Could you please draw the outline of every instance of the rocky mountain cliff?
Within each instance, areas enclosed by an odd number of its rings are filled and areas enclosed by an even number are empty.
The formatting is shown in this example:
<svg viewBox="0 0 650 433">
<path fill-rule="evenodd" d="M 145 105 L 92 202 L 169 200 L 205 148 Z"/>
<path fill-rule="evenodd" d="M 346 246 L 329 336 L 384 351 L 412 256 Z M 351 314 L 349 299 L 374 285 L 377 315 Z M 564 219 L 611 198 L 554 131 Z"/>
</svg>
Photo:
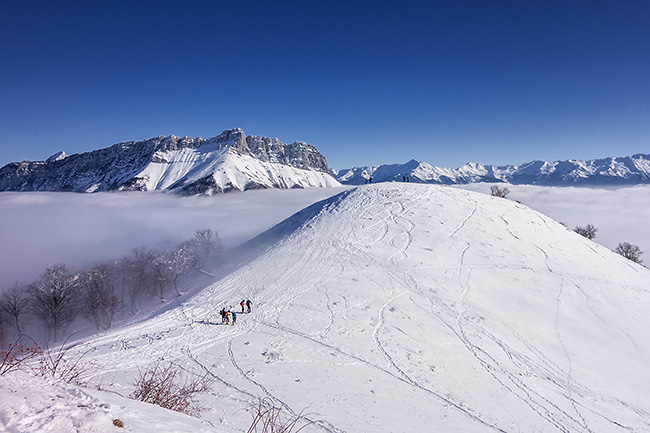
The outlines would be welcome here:
<svg viewBox="0 0 650 433">
<path fill-rule="evenodd" d="M 210 139 L 169 136 L 161 136 L 142 141 L 133 141 L 116 144 L 110 147 L 80 154 L 66 155 L 64 151 L 53 155 L 45 161 L 10 163 L 0 169 L 0 191 L 63 191 L 88 192 L 118 190 L 173 190 L 188 194 L 210 194 L 238 190 L 266 188 L 297 188 L 340 185 L 330 174 L 326 159 L 315 147 L 303 142 L 284 144 L 277 139 L 257 136 L 246 136 L 241 129 L 232 129 Z"/>
<path fill-rule="evenodd" d="M 557 186 L 593 186 L 646 184 L 650 183 L 650 155 L 638 154 L 628 157 L 613 157 L 586 161 L 580 160 L 557 161 L 553 162 L 536 161 L 518 165 L 500 166 L 470 163 L 455 169 L 436 167 L 424 162 L 414 160 L 401 164 L 361 167 L 331 171 L 340 183 L 352 185 L 364 184 L 371 177 L 373 182 L 402 181 L 409 177 L 409 182 L 441 184 L 463 184 L 483 182 L 505 182 L 513 184 L 523 184 Z"/>
</svg>

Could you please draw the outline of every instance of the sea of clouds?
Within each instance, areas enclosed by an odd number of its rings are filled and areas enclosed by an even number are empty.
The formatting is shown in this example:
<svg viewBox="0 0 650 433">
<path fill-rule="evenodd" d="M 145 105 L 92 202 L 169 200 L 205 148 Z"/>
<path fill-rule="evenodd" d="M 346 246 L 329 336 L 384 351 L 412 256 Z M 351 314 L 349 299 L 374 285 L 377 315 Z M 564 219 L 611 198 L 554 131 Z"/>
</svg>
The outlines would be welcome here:
<svg viewBox="0 0 650 433">
<path fill-rule="evenodd" d="M 509 199 L 516 200 L 564 224 L 569 228 L 591 224 L 598 228 L 595 241 L 613 250 L 623 241 L 639 246 L 646 254 L 640 258 L 650 264 L 650 185 L 645 185 L 617 188 L 550 187 L 522 185 L 499 185 L 510 189 Z M 470 184 L 461 188 L 490 194 L 491 184 Z"/>
<path fill-rule="evenodd" d="M 71 269 L 94 264 L 99 261 L 118 259 L 140 245 L 159 250 L 169 249 L 193 235 L 197 229 L 210 228 L 217 231 L 225 249 L 241 244 L 307 206 L 340 192 L 346 188 L 313 188 L 304 190 L 267 190 L 198 197 L 186 197 L 160 192 L 99 193 L 89 194 L 30 192 L 24 193 L 0 192 L 0 291 L 14 282 L 28 283 L 34 280 L 50 265 L 64 263 Z M 570 228 L 592 224 L 598 228 L 596 241 L 611 249 L 615 248 L 619 242 L 629 242 L 639 246 L 644 251 L 650 251 L 650 186 L 609 189 L 581 188 L 557 188 L 507 185 L 511 192 L 508 198 L 519 201 L 565 224 Z M 490 194 L 490 184 L 474 184 L 462 188 Z"/>
<path fill-rule="evenodd" d="M 88 194 L 43 192 L 0 192 L 0 289 L 14 282 L 28 283 L 34 280 L 50 265 L 63 263 L 72 269 L 106 260 L 114 260 L 129 254 L 132 249 L 142 246 L 163 251 L 174 247 L 184 240 L 191 238 L 196 230 L 207 228 L 216 230 L 225 249 L 239 245 L 264 231 L 312 203 L 341 192 L 343 188 L 314 188 L 302 190 L 267 190 L 209 196 L 185 197 L 165 192 L 125 192 Z"/>
</svg>

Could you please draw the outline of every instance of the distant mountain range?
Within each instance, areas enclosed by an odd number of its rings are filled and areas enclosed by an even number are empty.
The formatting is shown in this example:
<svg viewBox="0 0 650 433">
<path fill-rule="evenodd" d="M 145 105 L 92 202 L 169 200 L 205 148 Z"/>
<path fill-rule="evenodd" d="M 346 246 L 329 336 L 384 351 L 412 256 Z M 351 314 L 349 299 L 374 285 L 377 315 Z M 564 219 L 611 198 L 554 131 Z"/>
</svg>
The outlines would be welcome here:
<svg viewBox="0 0 650 433">
<path fill-rule="evenodd" d="M 61 191 L 88 192 L 118 190 L 132 191 L 171 190 L 190 195 L 219 193 L 228 191 L 270 188 L 297 188 L 339 186 L 338 182 L 331 176 L 325 157 L 319 153 L 315 147 L 303 142 L 284 144 L 277 139 L 257 136 L 246 136 L 241 129 L 232 129 L 210 139 L 169 136 L 116 144 L 110 147 L 86 153 L 70 155 L 60 152 L 52 156 L 45 161 L 10 163 L 0 169 L 0 191 Z"/>
<path fill-rule="evenodd" d="M 89 192 L 118 190 L 131 191 L 172 190 L 186 195 L 211 194 L 240 190 L 272 188 L 297 188 L 357 185 L 372 182 L 408 181 L 418 183 L 447 184 L 463 184 L 484 182 L 557 186 L 592 186 L 650 184 L 650 155 L 639 154 L 629 157 L 609 158 L 586 161 L 578 160 L 548 162 L 536 161 L 520 165 L 500 166 L 470 163 L 455 169 L 437 167 L 414 159 L 404 164 L 358 167 L 341 170 L 330 170 L 325 157 L 313 146 L 300 141 L 285 145 L 277 139 L 245 134 L 242 129 L 231 129 L 209 139 L 171 136 L 161 136 L 142 141 L 119 143 L 110 147 L 80 154 L 68 155 L 64 152 L 58 152 L 44 161 L 27 161 L 10 163 L 0 169 L 0 191 L 60 191 Z"/>
<path fill-rule="evenodd" d="M 455 169 L 436 167 L 424 162 L 412 160 L 404 164 L 385 165 L 362 167 L 331 171 L 335 178 L 343 184 L 352 185 L 365 184 L 371 177 L 373 183 L 394 181 L 401 182 L 408 178 L 409 182 L 440 184 L 463 184 L 484 182 L 557 186 L 588 186 L 650 184 L 650 155 L 637 154 L 630 157 L 613 157 L 588 161 L 578 160 L 558 161 L 552 162 L 536 161 L 518 165 L 500 166 L 470 163 Z"/>
</svg>

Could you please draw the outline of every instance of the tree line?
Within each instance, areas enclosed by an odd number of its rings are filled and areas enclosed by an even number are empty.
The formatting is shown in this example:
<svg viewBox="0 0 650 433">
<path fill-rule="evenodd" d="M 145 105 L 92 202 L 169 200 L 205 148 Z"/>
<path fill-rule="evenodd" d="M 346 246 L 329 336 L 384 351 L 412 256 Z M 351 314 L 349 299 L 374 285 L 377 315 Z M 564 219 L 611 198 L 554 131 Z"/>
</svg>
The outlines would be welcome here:
<svg viewBox="0 0 650 433">
<path fill-rule="evenodd" d="M 38 279 L 28 284 L 14 283 L 0 294 L 0 343 L 11 336 L 22 336 L 28 325 L 47 332 L 48 337 L 57 342 L 70 324 L 76 320 L 82 319 L 88 321 L 101 330 L 109 329 L 117 318 L 136 314 L 140 303 L 156 298 L 163 300 L 168 293 L 181 294 L 179 287 L 181 279 L 191 271 L 206 273 L 206 266 L 220 263 L 223 259 L 223 253 L 217 232 L 210 229 L 202 229 L 195 232 L 193 237 L 181 243 L 170 251 L 157 251 L 142 247 L 133 249 L 130 254 L 114 261 L 100 263 L 77 272 L 72 272 L 63 264 L 49 266 Z"/>
</svg>

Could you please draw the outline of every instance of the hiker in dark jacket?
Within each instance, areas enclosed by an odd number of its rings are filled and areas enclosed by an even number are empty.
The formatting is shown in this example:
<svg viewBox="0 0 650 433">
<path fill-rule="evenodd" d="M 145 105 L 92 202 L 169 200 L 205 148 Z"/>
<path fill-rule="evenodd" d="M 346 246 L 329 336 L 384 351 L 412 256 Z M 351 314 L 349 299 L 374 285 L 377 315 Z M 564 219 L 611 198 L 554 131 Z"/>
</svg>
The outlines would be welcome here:
<svg viewBox="0 0 650 433">
<path fill-rule="evenodd" d="M 251 306 L 252 304 L 250 300 L 247 300 L 246 303 L 247 309 L 247 313 L 251 313 Z"/>
</svg>

